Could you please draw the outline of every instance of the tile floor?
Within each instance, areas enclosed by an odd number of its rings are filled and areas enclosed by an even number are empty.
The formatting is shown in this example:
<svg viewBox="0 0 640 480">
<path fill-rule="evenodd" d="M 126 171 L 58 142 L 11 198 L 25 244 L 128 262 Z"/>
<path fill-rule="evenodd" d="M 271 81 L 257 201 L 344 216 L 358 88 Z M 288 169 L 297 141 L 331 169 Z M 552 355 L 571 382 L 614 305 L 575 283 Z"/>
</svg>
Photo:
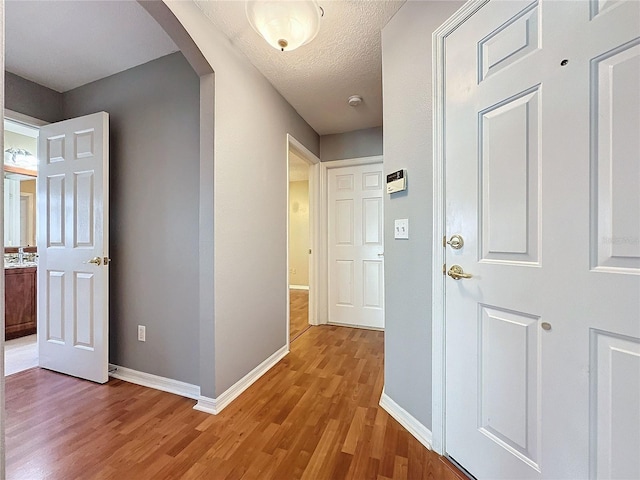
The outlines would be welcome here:
<svg viewBox="0 0 640 480">
<path fill-rule="evenodd" d="M 37 335 L 35 334 L 11 340 L 5 342 L 5 376 L 9 375 L 38 366 Z"/>
</svg>

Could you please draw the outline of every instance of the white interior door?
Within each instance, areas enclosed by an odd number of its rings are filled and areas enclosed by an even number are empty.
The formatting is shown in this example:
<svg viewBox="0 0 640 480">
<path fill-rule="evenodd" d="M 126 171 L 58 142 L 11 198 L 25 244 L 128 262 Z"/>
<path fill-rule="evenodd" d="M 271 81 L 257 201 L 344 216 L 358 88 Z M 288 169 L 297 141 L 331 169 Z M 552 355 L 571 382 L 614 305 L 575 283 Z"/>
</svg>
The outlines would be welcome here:
<svg viewBox="0 0 640 480">
<path fill-rule="evenodd" d="M 446 247 L 446 269 L 458 264 L 472 278 L 446 278 L 446 452 L 479 479 L 640 479 L 640 1 L 488 2 L 449 36 L 445 47 L 446 232 L 463 236 L 463 248 Z"/>
<path fill-rule="evenodd" d="M 108 167 L 109 163 L 108 114 L 101 112 L 45 126 L 40 129 L 38 154 L 39 162 L 37 186 L 38 212 L 37 246 L 39 255 L 38 278 L 38 333 L 39 363 L 41 367 L 104 384 L 108 379 Z"/>
<path fill-rule="evenodd" d="M 329 253 L 329 323 L 374 328 L 384 328 L 384 299 L 383 280 L 384 276 L 383 247 L 383 182 L 382 163 L 328 169 L 328 235 Z"/>
</svg>

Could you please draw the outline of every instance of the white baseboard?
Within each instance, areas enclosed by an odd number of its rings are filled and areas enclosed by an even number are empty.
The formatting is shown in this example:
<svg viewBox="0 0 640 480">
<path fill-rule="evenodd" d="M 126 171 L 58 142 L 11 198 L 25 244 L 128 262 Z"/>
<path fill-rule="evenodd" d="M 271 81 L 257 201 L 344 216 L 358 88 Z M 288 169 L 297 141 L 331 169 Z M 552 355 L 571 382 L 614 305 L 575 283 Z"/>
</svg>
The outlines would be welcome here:
<svg viewBox="0 0 640 480">
<path fill-rule="evenodd" d="M 423 445 L 428 449 L 432 451 L 432 432 L 422 424 L 414 417 L 401 407 L 384 392 L 384 389 L 379 404 L 380 406 L 396 420 Z"/>
<path fill-rule="evenodd" d="M 289 285 L 289 288 L 295 290 L 309 290 L 309 286 L 301 285 Z"/>
<path fill-rule="evenodd" d="M 237 382 L 219 396 L 215 398 L 201 396 L 197 399 L 198 403 L 194 406 L 194 409 L 216 415 L 220 412 L 283 358 L 289 353 L 287 346 L 285 345 L 265 360 Z"/>
<path fill-rule="evenodd" d="M 208 397 L 200 396 L 197 400 L 197 404 L 193 408 L 193 409 L 214 415 L 218 414 L 220 410 L 217 407 L 216 399 Z"/>
<path fill-rule="evenodd" d="M 197 400 L 200 396 L 200 387 L 198 386 L 175 380 L 123 367 L 117 365 L 109 364 L 109 376 L 118 379 L 143 386 L 175 394 Z"/>
</svg>

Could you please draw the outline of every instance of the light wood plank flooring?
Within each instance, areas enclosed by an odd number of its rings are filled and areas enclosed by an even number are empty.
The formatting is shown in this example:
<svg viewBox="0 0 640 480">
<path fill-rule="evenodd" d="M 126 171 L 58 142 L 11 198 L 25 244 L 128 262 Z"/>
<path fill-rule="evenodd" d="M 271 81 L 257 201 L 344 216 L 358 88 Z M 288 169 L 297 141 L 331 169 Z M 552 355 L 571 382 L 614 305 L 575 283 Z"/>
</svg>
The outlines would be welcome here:
<svg viewBox="0 0 640 480">
<path fill-rule="evenodd" d="M 6 443 L 8 479 L 118 479 L 279 479 L 378 479 L 421 479 L 458 480 L 462 477 L 436 455 L 426 449 L 378 406 L 383 383 L 383 333 L 342 327 L 323 326 L 310 328 L 293 343 L 291 353 L 217 416 L 195 411 L 191 400 L 117 380 L 98 385 L 36 368 L 6 378 Z"/>
<path fill-rule="evenodd" d="M 305 290 L 290 289 L 290 341 L 292 341 L 309 328 L 310 326 L 308 322 L 308 306 L 309 292 Z"/>
</svg>

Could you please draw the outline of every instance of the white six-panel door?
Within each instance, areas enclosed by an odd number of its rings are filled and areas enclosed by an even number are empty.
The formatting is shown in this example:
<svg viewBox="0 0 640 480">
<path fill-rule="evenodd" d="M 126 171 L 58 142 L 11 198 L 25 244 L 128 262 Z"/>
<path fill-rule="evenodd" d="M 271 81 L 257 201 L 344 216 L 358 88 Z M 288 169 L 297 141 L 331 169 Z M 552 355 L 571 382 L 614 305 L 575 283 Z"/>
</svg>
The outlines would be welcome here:
<svg viewBox="0 0 640 480">
<path fill-rule="evenodd" d="M 41 367 L 101 383 L 108 381 L 108 266 L 104 264 L 108 256 L 108 114 L 103 112 L 48 125 L 40 129 L 39 142 L 39 162 L 37 186 L 38 200 L 38 222 L 37 243 L 39 256 L 38 275 L 38 328 L 39 362 Z"/>
<path fill-rule="evenodd" d="M 329 310 L 329 323 L 375 328 L 384 328 L 383 251 L 383 182 L 382 163 L 329 169 L 328 176 Z"/>
<path fill-rule="evenodd" d="M 463 248 L 446 247 L 446 269 L 457 263 L 472 278 L 446 279 L 446 452 L 479 479 L 628 479 L 640 477 L 640 1 L 490 1 L 446 39 L 446 233 L 464 237 Z"/>
</svg>

